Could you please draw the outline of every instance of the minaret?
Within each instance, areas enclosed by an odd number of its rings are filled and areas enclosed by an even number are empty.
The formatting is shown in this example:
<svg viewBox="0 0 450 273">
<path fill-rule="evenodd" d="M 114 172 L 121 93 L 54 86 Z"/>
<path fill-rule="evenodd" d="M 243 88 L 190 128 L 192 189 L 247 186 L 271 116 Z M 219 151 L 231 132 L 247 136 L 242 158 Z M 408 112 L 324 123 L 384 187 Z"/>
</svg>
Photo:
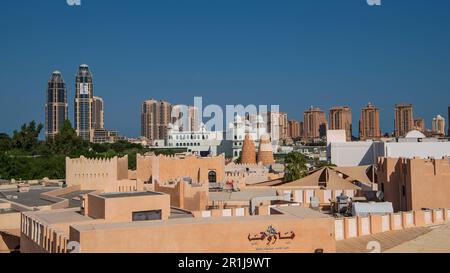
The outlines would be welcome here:
<svg viewBox="0 0 450 273">
<path fill-rule="evenodd" d="M 275 163 L 272 145 L 269 134 L 265 134 L 261 136 L 259 149 L 258 158 L 258 164 L 261 163 L 264 165 L 271 165 Z"/>
<path fill-rule="evenodd" d="M 59 133 L 68 117 L 68 111 L 67 94 L 66 85 L 62 76 L 59 71 L 54 71 L 48 83 L 47 94 L 47 98 L 45 108 L 46 117 L 45 120 L 45 128 L 46 138 L 52 138 Z"/>
<path fill-rule="evenodd" d="M 86 141 L 91 141 L 93 134 L 94 125 L 93 110 L 93 82 L 92 75 L 89 69 L 88 65 L 81 65 L 76 76 L 75 85 L 75 100 L 74 119 L 74 123 L 77 134 L 79 136 Z"/>
<path fill-rule="evenodd" d="M 243 143 L 242 152 L 242 158 L 241 163 L 244 164 L 256 164 L 256 149 L 254 143 L 249 134 L 247 134 Z"/>
</svg>

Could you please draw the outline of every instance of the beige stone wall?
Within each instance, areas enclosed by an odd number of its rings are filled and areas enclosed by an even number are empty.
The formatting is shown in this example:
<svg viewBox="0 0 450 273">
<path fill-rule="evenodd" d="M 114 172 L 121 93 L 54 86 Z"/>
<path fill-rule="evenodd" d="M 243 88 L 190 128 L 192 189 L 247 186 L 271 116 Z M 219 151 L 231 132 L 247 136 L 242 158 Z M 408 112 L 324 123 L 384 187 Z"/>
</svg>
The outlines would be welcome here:
<svg viewBox="0 0 450 273">
<path fill-rule="evenodd" d="M 170 195 L 170 202 L 171 206 L 191 211 L 197 211 L 205 209 L 208 203 L 208 197 L 209 189 L 207 183 L 200 187 L 190 185 L 185 182 L 180 182 L 175 185 L 161 185 L 158 183 L 155 184 L 155 191 L 165 193 Z"/>
<path fill-rule="evenodd" d="M 18 246 L 20 242 L 19 237 L 21 236 L 15 236 L 20 234 L 20 229 L 21 213 L 19 212 L 0 214 L 0 252 L 8 252 L 12 250 L 17 246 Z"/>
<path fill-rule="evenodd" d="M 200 184 L 208 183 L 208 175 L 210 171 L 215 171 L 217 175 L 217 182 L 223 182 L 225 178 L 225 174 L 224 170 L 225 164 L 225 157 L 222 155 L 215 157 L 209 157 L 205 158 L 193 156 L 180 157 L 178 156 L 161 156 L 149 155 L 145 156 L 137 155 L 137 179 L 142 181 L 161 182 L 166 182 L 166 181 L 179 179 L 184 177 L 188 177 L 192 178 L 193 182 L 202 183 Z"/>
<path fill-rule="evenodd" d="M 123 177 L 123 164 L 122 159 L 120 165 L 117 157 L 109 159 L 88 159 L 82 156 L 82 157 L 75 159 L 66 158 L 66 184 L 69 186 L 80 185 L 82 190 L 100 190 L 105 189 L 109 182 L 119 180 L 119 173 Z"/>
<path fill-rule="evenodd" d="M 20 230 L 14 229 L 12 230 L 0 230 L 0 253 L 7 253 L 18 250 L 18 248 L 20 245 Z"/>
<path fill-rule="evenodd" d="M 441 208 L 450 207 L 450 183 L 450 162 L 449 158 L 436 160 L 389 158 L 380 158 L 378 165 L 378 182 L 380 190 L 384 190 L 385 196 L 385 200 L 393 203 L 395 211 L 419 210 L 423 208 Z"/>
<path fill-rule="evenodd" d="M 203 219 L 187 224 L 182 224 L 183 221 L 154 223 L 133 224 L 115 228 L 104 228 L 99 227 L 94 230 L 84 229 L 80 226 L 75 226 L 70 233 L 71 238 L 79 240 L 82 253 L 113 252 L 126 253 L 130 252 L 137 253 L 281 253 L 285 252 L 294 253 L 311 253 L 320 248 L 329 253 L 335 252 L 334 223 L 333 218 L 309 219 L 300 219 L 282 216 L 275 218 L 271 216 L 262 216 L 260 217 L 235 217 L 218 219 Z M 249 237 L 257 236 L 266 231 L 271 225 L 283 234 L 292 232 L 296 235 L 294 239 L 277 240 L 274 244 L 268 244 L 268 240 L 258 241 L 250 241 Z"/>
<path fill-rule="evenodd" d="M 105 209 L 106 205 L 106 199 L 99 196 L 98 195 L 88 194 L 87 197 L 87 205 L 85 208 L 87 211 L 87 215 L 92 218 L 97 219 L 105 219 L 106 215 Z"/>
<path fill-rule="evenodd" d="M 90 194 L 88 196 L 88 216 L 97 219 L 104 219 L 111 222 L 131 222 L 133 212 L 156 210 L 162 210 L 162 219 L 164 220 L 168 219 L 170 212 L 170 196 L 165 194 L 158 195 L 140 196 L 117 198 L 105 198 L 101 196 Z"/>
<path fill-rule="evenodd" d="M 21 220 L 20 212 L 16 212 L 12 213 L 0 214 L 0 231 L 3 230 L 11 230 L 18 229 L 19 226 L 20 228 L 20 218 Z"/>
<path fill-rule="evenodd" d="M 411 228 L 435 225 L 439 225 L 450 222 L 450 209 L 434 209 L 436 210 L 424 211 L 422 210 L 388 214 L 384 215 L 372 215 L 364 217 L 351 217 L 335 219 L 335 232 L 336 240 L 341 240 L 376 234 L 386 232 Z"/>
</svg>

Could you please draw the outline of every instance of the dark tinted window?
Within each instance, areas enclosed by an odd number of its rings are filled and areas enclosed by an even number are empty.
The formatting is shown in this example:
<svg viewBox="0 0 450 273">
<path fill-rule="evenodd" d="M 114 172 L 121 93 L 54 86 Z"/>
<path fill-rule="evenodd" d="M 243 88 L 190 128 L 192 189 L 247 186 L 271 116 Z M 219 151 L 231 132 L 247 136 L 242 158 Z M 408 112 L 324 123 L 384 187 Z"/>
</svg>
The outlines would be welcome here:
<svg viewBox="0 0 450 273">
<path fill-rule="evenodd" d="M 132 219 L 134 221 L 146 221 L 161 220 L 162 218 L 162 214 L 161 210 L 155 210 L 151 211 L 135 212 L 133 212 Z"/>
</svg>

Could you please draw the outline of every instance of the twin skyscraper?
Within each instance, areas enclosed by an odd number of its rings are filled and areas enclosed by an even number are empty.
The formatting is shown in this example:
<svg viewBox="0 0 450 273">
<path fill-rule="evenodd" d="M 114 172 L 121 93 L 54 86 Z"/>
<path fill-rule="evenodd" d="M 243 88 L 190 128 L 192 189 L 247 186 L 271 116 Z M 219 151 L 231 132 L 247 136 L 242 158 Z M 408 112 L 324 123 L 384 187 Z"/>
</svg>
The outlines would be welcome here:
<svg viewBox="0 0 450 273">
<path fill-rule="evenodd" d="M 99 129 L 104 129 L 104 104 L 102 99 L 94 96 L 94 89 L 92 73 L 90 71 L 88 65 L 84 64 L 80 66 L 76 75 L 75 84 L 74 117 L 74 126 L 78 136 L 87 141 L 92 141 L 94 137 L 94 130 Z M 46 120 L 45 129 L 47 138 L 52 138 L 59 133 L 62 128 L 64 123 L 68 118 L 68 110 L 67 91 L 66 84 L 60 72 L 54 71 L 48 83 L 46 106 Z"/>
</svg>

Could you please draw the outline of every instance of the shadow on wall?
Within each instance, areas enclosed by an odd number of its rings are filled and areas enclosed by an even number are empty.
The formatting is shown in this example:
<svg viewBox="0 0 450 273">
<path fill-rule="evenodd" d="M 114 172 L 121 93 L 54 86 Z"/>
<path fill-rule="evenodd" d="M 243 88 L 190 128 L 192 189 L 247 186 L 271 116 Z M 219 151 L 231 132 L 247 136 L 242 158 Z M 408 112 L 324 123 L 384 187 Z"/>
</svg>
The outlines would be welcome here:
<svg viewBox="0 0 450 273">
<path fill-rule="evenodd" d="M 9 251 L 12 253 L 16 253 L 20 251 L 20 237 L 10 234 L 6 232 L 0 232 L 0 252 L 5 251 Z"/>
</svg>

